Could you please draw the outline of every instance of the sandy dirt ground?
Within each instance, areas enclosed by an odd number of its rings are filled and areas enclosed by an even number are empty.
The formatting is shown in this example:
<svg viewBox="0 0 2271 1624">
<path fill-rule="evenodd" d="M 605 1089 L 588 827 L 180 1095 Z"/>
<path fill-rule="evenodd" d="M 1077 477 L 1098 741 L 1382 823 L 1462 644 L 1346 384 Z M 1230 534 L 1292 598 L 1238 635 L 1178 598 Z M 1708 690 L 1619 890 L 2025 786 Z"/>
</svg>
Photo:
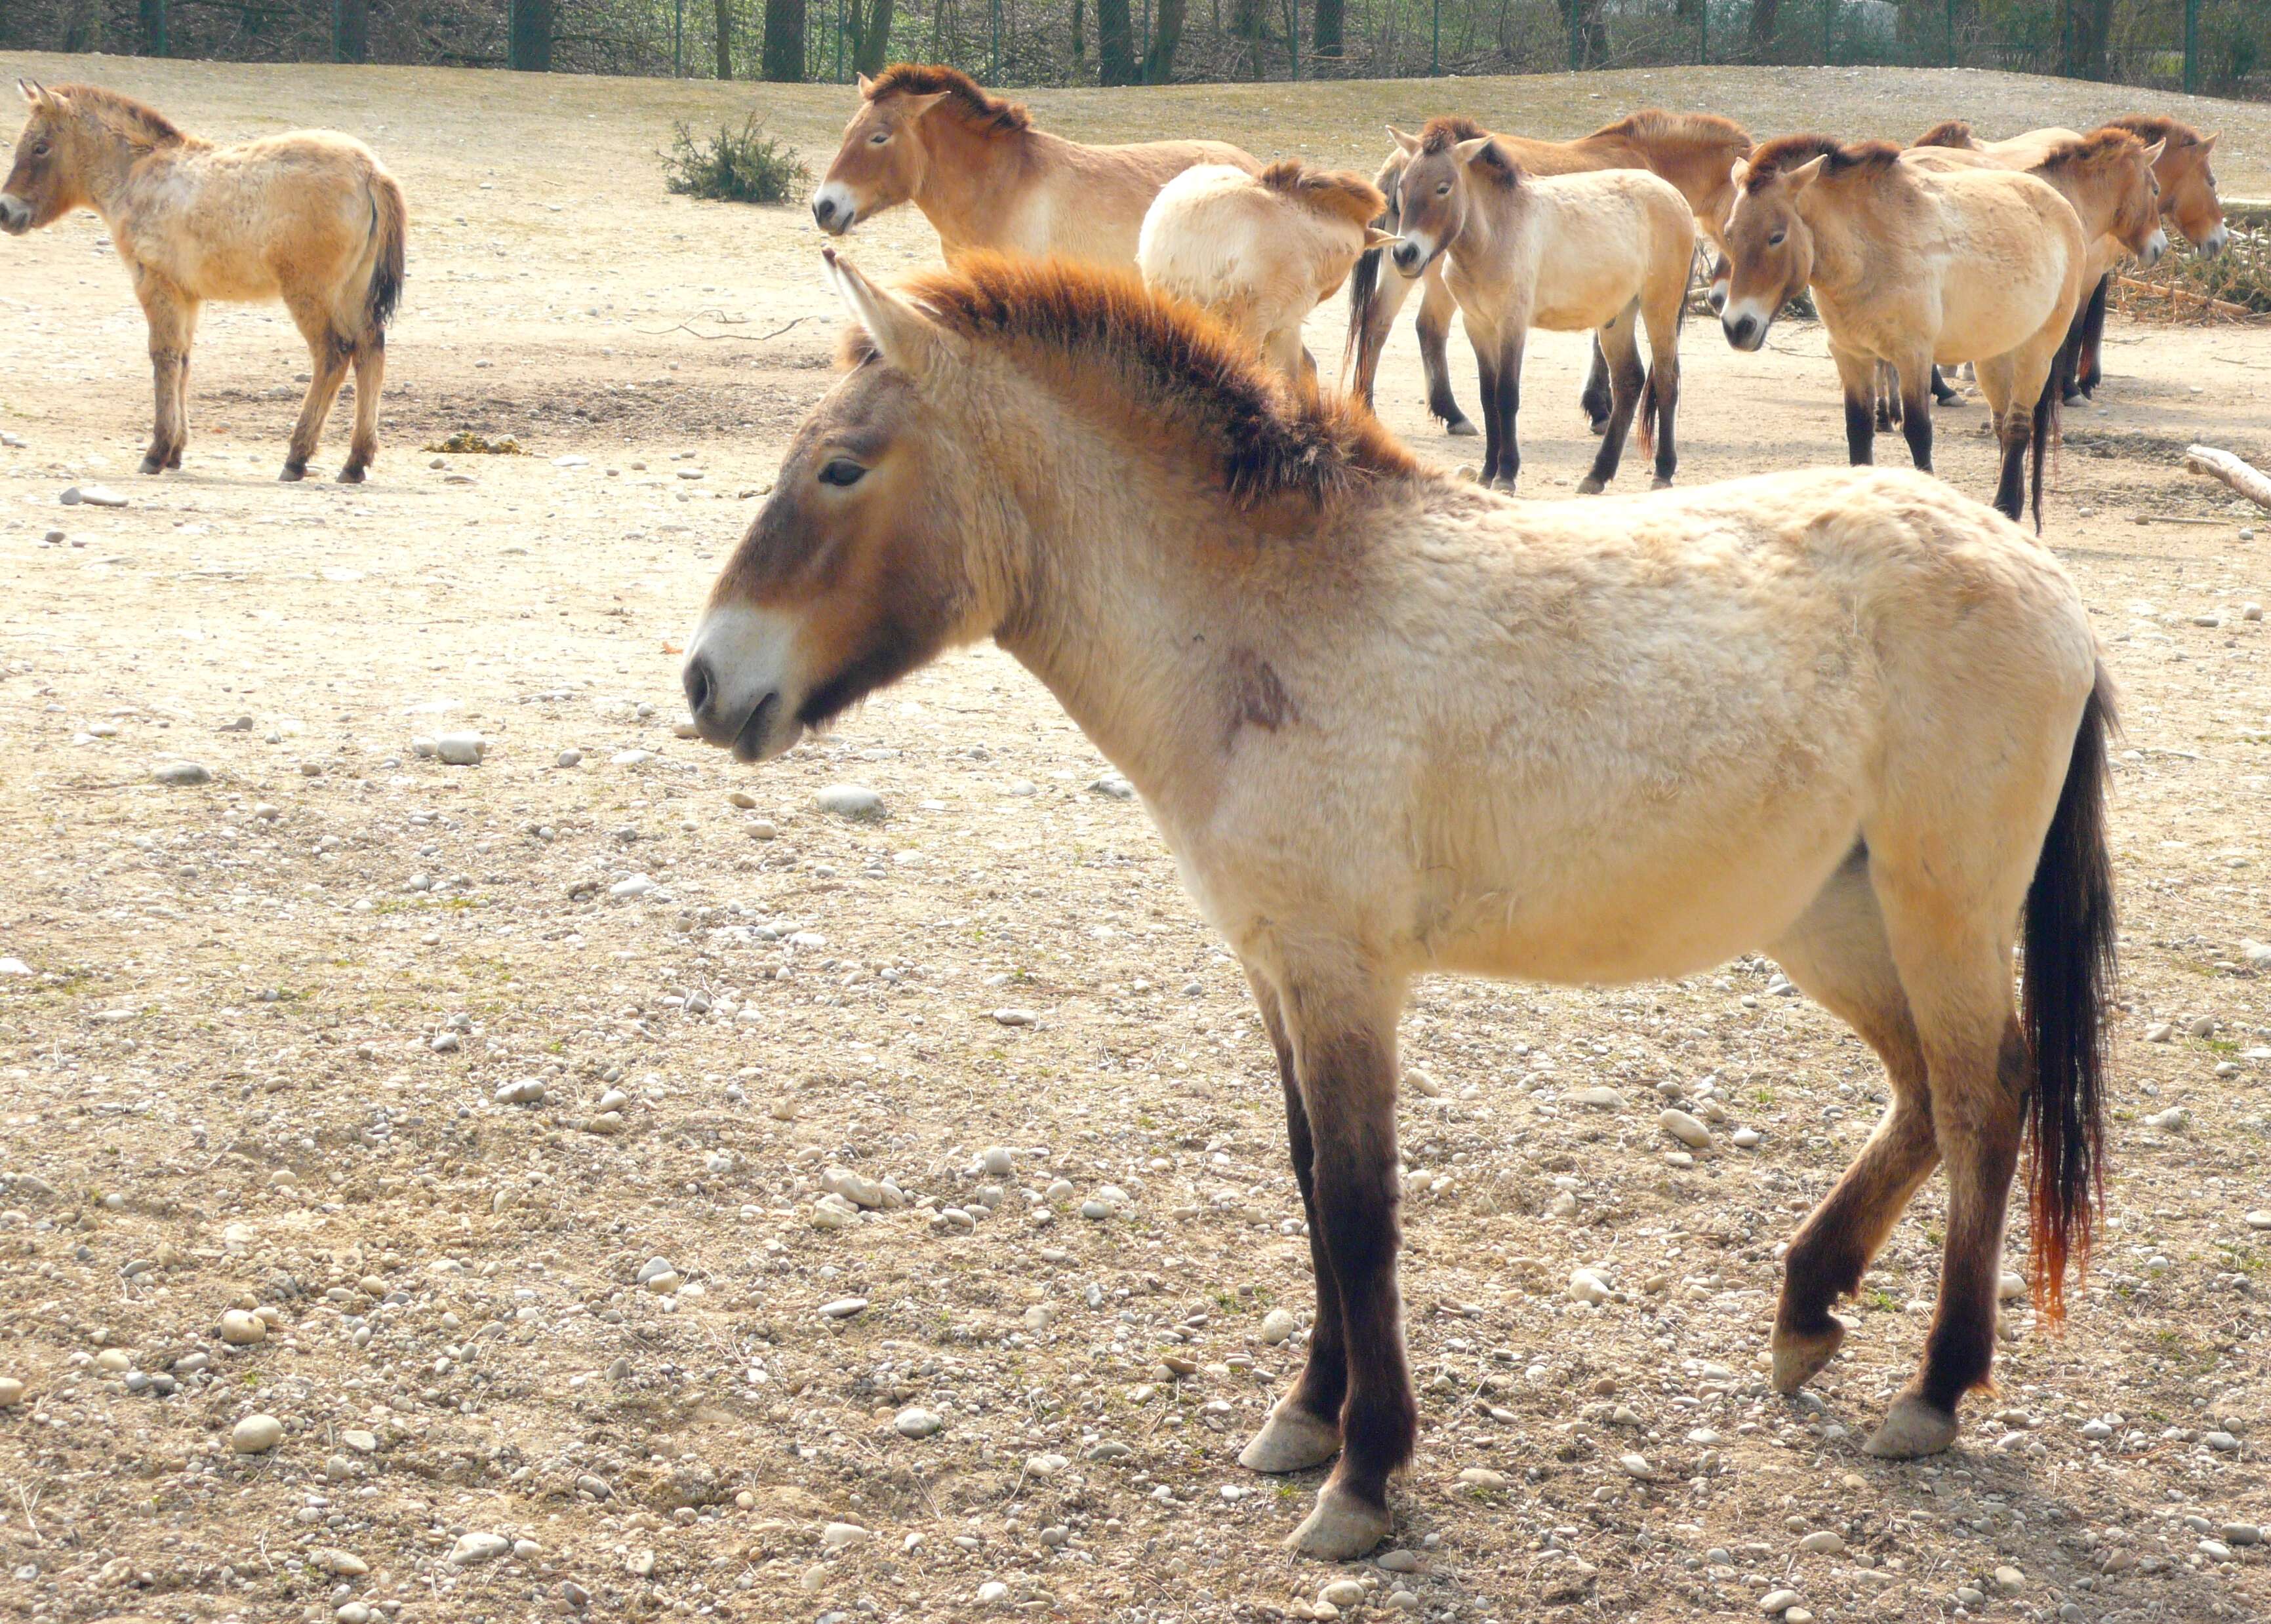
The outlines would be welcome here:
<svg viewBox="0 0 2271 1624">
<path fill-rule="evenodd" d="M 2271 332 L 2114 327 L 2099 404 L 2069 416 L 2047 531 L 2086 591 L 2127 698 L 2114 810 L 2125 957 L 2109 1218 L 2097 1264 L 2062 1337 L 2009 1304 L 1999 1378 L 1945 1457 L 1888 1466 L 1857 1449 L 1916 1357 L 1933 1291 L 1943 1195 L 1929 1185 L 1866 1282 L 1845 1354 L 1795 1402 L 1769 1396 L 1761 1367 L 1780 1244 L 1867 1133 L 1886 1087 L 1869 1051 L 1755 960 L 1679 983 L 1597 993 L 1441 981 L 1406 1020 L 1407 1306 L 1424 1424 L 1391 1551 L 1340 1569 L 1280 1552 L 1316 1480 L 1257 1480 L 1233 1457 L 1300 1357 L 1312 1298 L 1272 1070 L 1236 968 L 1195 915 L 1143 812 L 1035 683 L 990 649 L 949 658 L 760 773 L 679 737 L 678 645 L 800 417 L 825 388 L 834 323 L 806 216 L 666 197 L 656 154 L 672 122 L 760 109 L 823 164 L 849 92 L 16 57 L 0 73 L 103 79 L 220 138 L 328 122 L 370 139 L 408 187 L 415 225 L 374 481 L 275 483 L 306 360 L 279 309 L 210 309 L 200 334 L 186 466 L 139 478 L 149 389 L 139 315 L 92 216 L 0 248 L 0 1618 L 474 1620 L 568 1616 L 941 1620 L 1003 1613 L 1143 1623 L 1410 1613 L 1441 1620 L 1755 1618 L 1772 1591 L 1786 1619 L 2247 1620 L 2271 1614 L 2266 1281 L 2271 1264 L 2271 1013 L 2263 993 L 2268 716 L 2261 520 L 2178 465 L 2191 440 L 2271 454 Z M 1381 122 L 1450 109 L 1558 135 L 1649 100 L 1884 134 L 1964 114 L 1993 130 L 2123 111 L 2091 87 L 1967 73 L 1726 72 L 1033 96 L 1046 122 L 1090 137 L 1197 132 L 1370 167 Z M 1695 323 L 1686 343 L 1682 482 L 1843 458 L 1835 386 L 1818 327 L 1791 323 L 1752 357 Z M 1567 496 L 1592 449 L 1575 409 L 1581 339 L 1532 342 L 1523 478 L 1534 496 Z M 2271 111 L 2206 106 L 2228 192 L 2271 191 Z M 1424 420 L 1408 327 L 1389 355 L 1382 414 L 1426 455 L 1468 456 Z M 1943 474 L 1983 495 L 1992 473 L 1975 404 L 1941 419 Z M 870 269 L 927 263 L 935 241 L 907 211 L 852 240 Z M 1714 1120 L 1714 1145 L 1679 1166 L 1657 1122 L 1663 1093 Z M 420 449 L 458 430 L 517 436 L 528 456 L 436 456 Z M 460 730 L 487 740 L 480 766 L 443 766 L 413 741 Z M 881 796 L 879 822 L 825 814 L 816 793 L 853 783 Z M 128 498 L 118 510 L 58 503 L 90 481 Z M 1597 1264 L 1613 1294 L 1570 1301 L 1575 1267 Z M 1312 347 L 1337 354 L 1337 302 L 1317 316 Z"/>
</svg>

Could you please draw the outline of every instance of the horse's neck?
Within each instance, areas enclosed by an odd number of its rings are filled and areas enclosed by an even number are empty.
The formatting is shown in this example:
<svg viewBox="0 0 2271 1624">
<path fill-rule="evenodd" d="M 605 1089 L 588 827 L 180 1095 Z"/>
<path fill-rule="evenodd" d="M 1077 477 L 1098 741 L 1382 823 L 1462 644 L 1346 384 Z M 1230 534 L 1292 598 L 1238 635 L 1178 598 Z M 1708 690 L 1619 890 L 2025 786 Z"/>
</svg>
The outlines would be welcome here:
<svg viewBox="0 0 2271 1624">
<path fill-rule="evenodd" d="M 82 139 L 83 185 L 91 207 L 109 225 L 114 225 L 130 174 L 136 164 L 156 149 L 138 144 L 100 124 L 88 124 Z"/>
<path fill-rule="evenodd" d="M 923 174 L 911 197 L 937 232 L 950 258 L 956 251 L 1006 247 L 1016 218 L 1014 200 L 1007 195 L 1031 133 L 1024 130 L 979 134 L 948 119 L 924 132 L 927 152 Z"/>
<path fill-rule="evenodd" d="M 1813 283 L 1835 293 L 1855 287 L 1870 269 L 1869 233 L 1856 219 L 1867 208 L 1864 203 L 1859 210 L 1841 203 L 1800 211 L 1814 240 Z"/>
<path fill-rule="evenodd" d="M 2064 197 L 2081 221 L 2086 237 L 2093 238 L 2110 232 L 2118 213 L 2115 179 L 2103 171 L 2068 167 L 2056 175 L 2045 174 L 2039 176 Z"/>
</svg>

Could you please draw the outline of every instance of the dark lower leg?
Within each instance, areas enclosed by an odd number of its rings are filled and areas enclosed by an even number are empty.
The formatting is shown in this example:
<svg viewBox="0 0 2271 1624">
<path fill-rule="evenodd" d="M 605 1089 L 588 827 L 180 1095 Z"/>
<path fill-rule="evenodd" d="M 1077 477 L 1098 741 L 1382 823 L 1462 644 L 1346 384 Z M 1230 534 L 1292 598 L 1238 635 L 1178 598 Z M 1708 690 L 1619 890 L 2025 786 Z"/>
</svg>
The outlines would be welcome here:
<svg viewBox="0 0 2271 1624">
<path fill-rule="evenodd" d="M 373 331 L 356 345 L 353 361 L 356 389 L 354 424 L 348 458 L 340 477 L 347 482 L 360 481 L 376 456 L 378 408 L 384 374 L 384 338 L 383 331 Z"/>
<path fill-rule="evenodd" d="M 145 474 L 159 472 L 169 465 L 178 465 L 184 433 L 182 419 L 180 379 L 187 360 L 186 354 L 176 348 L 153 348 L 151 352 L 153 379 L 154 416 L 153 439 L 139 469 Z"/>
<path fill-rule="evenodd" d="M 311 341 L 311 379 L 288 446 L 283 477 L 290 480 L 302 478 L 314 453 L 329 412 L 346 374 L 353 345 L 343 340 L 333 337 Z"/>
<path fill-rule="evenodd" d="M 1628 332 L 1613 359 L 1612 404 L 1608 421 L 1590 472 L 1580 486 L 1581 493 L 1600 492 L 1615 475 L 1646 375 Z"/>
<path fill-rule="evenodd" d="M 2099 279 L 2092 292 L 2082 318 L 2079 362 L 2074 372 L 2074 388 L 2080 396 L 2092 398 L 2096 389 L 2103 380 L 2100 364 L 2103 333 L 2106 319 L 2111 275 Z"/>
<path fill-rule="evenodd" d="M 1493 484 L 1498 476 L 1500 454 L 1500 419 L 1497 407 L 1500 382 L 1498 364 L 1488 346 L 1478 343 L 1476 349 L 1485 449 L 1479 476 L 1485 486 Z"/>
<path fill-rule="evenodd" d="M 1942 404 L 1952 404 L 1960 403 L 1961 395 L 1947 383 L 1939 366 L 1935 363 L 1931 370 L 1931 392 L 1934 402 Z"/>
<path fill-rule="evenodd" d="M 1679 362 L 1676 354 L 1659 358 L 1651 374 L 1655 386 L 1655 404 L 1657 419 L 1655 479 L 1668 486 L 1673 478 L 1678 461 L 1674 439 L 1674 425 L 1679 383 Z"/>
<path fill-rule="evenodd" d="M 1317 1305 L 1305 1366 L 1289 1394 L 1290 1400 L 1337 1429 L 1348 1388 L 1343 1310 L 1337 1282 L 1328 1250 L 1315 1190 L 1313 1138 L 1289 1049 L 1281 1037 L 1276 1039 L 1286 1109 L 1291 1153 L 1308 1226 Z"/>
<path fill-rule="evenodd" d="M 1916 388 L 1903 380 L 1902 428 L 1914 463 L 1918 470 L 1928 472 L 1932 471 L 1932 405 L 1925 389 Z"/>
<path fill-rule="evenodd" d="M 1431 414 L 1455 432 L 1463 429 L 1471 434 L 1473 426 L 1457 404 L 1451 388 L 1448 359 L 1448 337 L 1455 302 L 1448 292 L 1431 280 L 1423 288 L 1422 300 L 1416 323 Z"/>
<path fill-rule="evenodd" d="M 1842 1297 L 1856 1291 L 1870 1261 L 1938 1159 L 1932 1117 L 1923 1101 L 1899 1098 L 1828 1197 L 1808 1217 L 1791 1243 L 1776 1321 L 1778 1336 L 1809 1337 L 1833 1331 L 1830 1308 Z"/>
<path fill-rule="evenodd" d="M 2031 425 L 2029 409 L 2013 406 L 1999 426 L 2002 456 L 1997 490 L 1992 504 L 1997 510 L 2015 522 L 2022 517 L 2024 504 L 2026 454 L 2031 441 Z"/>
<path fill-rule="evenodd" d="M 1593 339 L 1588 374 L 1581 397 L 1581 406 L 1596 434 L 1605 431 L 1614 406 L 1614 393 L 1605 352 L 1597 332 Z"/>
<path fill-rule="evenodd" d="M 1947 1085 L 1935 1087 L 1935 1114 L 1946 1156 L 1949 1203 L 1939 1300 L 1922 1367 L 1909 1390 L 1940 1412 L 1951 1414 L 1964 1393 L 1988 1382 L 1992 1369 L 2007 1198 L 2016 1167 L 2021 1135 L 2021 1102 L 2031 1072 L 2024 1042 L 2014 1021 L 2005 1031 L 1995 1066 L 1973 1068 L 1955 1085 L 1977 1097 L 1951 1101 Z"/>
<path fill-rule="evenodd" d="M 1871 397 L 1849 390 L 1843 399 L 1850 465 L 1867 465 L 1873 463 L 1873 404 Z"/>
<path fill-rule="evenodd" d="M 1523 352 L 1519 338 L 1500 346 L 1495 368 L 1497 383 L 1495 409 L 1489 414 L 1496 422 L 1499 448 L 1499 485 L 1510 492 L 1518 479 L 1520 459 L 1516 434 Z"/>
<path fill-rule="evenodd" d="M 1880 366 L 1878 369 L 1875 411 L 1875 429 L 1880 432 L 1888 432 L 1901 423 L 1901 404 L 1896 388 L 1896 382 L 1888 369 Z"/>
</svg>

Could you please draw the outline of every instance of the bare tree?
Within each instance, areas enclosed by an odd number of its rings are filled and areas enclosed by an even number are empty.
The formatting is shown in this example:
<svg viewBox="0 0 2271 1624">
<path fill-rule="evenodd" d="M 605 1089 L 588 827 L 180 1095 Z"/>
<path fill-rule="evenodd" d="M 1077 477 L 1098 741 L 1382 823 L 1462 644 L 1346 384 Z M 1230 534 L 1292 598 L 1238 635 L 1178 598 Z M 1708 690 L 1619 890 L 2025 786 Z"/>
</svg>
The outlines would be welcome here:
<svg viewBox="0 0 2271 1624">
<path fill-rule="evenodd" d="M 1143 82 L 1148 85 L 1165 84 L 1172 78 L 1174 59 L 1180 42 L 1186 18 L 1187 0 L 1158 0 L 1153 38 L 1147 48 L 1143 64 Z"/>
<path fill-rule="evenodd" d="M 1096 0 L 1099 83 L 1107 85 L 1125 85 L 1136 81 L 1136 47 L 1128 0 Z"/>
<path fill-rule="evenodd" d="M 554 0 L 510 0 L 508 54 L 509 66 L 516 70 L 549 72 L 552 63 L 554 25 Z"/>
<path fill-rule="evenodd" d="M 805 77 L 807 10 L 806 0 L 765 0 L 762 55 L 762 74 L 766 80 L 787 83 L 801 82 Z"/>
</svg>

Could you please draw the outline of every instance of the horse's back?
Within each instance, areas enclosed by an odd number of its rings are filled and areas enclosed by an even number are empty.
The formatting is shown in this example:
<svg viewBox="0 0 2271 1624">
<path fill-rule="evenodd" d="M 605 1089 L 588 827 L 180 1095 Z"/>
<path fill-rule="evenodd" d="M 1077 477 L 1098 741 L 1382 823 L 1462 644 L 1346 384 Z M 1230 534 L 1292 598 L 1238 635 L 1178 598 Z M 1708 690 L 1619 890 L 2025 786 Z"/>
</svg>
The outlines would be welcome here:
<svg viewBox="0 0 2271 1624">
<path fill-rule="evenodd" d="M 1628 299 L 1666 285 L 1674 278 L 1685 287 L 1696 228 L 1685 198 L 1676 187 L 1646 169 L 1614 169 L 1539 178 L 1523 182 L 1532 189 L 1531 229 L 1537 234 L 1538 324 L 1552 325 L 1547 313 L 1567 303 L 1579 325 L 1595 325 L 1593 318 L 1579 312 L 1601 290 L 1614 285 Z"/>
<path fill-rule="evenodd" d="M 1941 297 L 1943 326 L 1934 358 L 1942 362 L 1983 360 L 2019 346 L 2054 323 L 2061 331 L 2073 313 L 2086 262 L 2086 245 L 2080 220 L 2070 204 L 2051 184 L 2025 171 L 1990 168 L 1933 174 L 1932 192 L 1944 235 Z"/>
</svg>

